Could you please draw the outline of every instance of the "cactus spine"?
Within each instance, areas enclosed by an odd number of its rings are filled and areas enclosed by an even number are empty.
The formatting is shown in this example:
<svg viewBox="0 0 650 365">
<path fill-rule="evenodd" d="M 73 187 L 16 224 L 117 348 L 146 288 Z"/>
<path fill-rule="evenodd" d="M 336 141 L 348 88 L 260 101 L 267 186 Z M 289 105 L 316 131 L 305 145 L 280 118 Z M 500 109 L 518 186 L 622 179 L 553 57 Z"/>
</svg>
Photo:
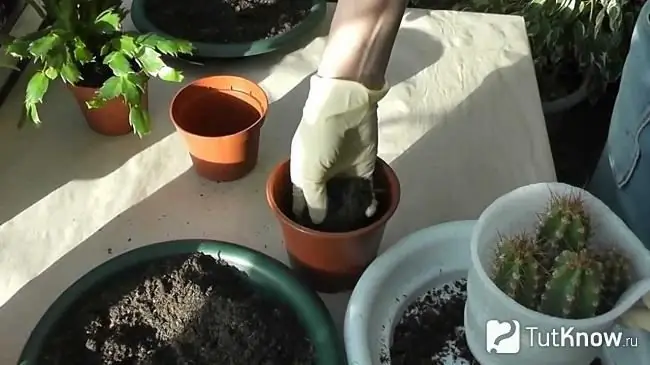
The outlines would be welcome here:
<svg viewBox="0 0 650 365">
<path fill-rule="evenodd" d="M 630 283 L 630 265 L 628 259 L 614 248 L 601 249 L 590 245 L 591 223 L 580 195 L 553 195 L 546 210 L 541 216 L 534 238 L 525 233 L 509 237 L 500 237 L 493 263 L 492 280 L 504 293 L 525 307 L 553 316 L 576 319 L 592 317 L 610 310 Z"/>
</svg>

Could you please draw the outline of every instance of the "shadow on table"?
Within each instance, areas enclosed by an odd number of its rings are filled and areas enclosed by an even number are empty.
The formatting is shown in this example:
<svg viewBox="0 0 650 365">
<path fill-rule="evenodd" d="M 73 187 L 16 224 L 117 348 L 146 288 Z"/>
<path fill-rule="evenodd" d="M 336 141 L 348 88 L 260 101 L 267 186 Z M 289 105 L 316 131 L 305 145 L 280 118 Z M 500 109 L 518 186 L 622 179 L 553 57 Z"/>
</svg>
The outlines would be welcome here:
<svg viewBox="0 0 650 365">
<path fill-rule="evenodd" d="M 265 193 L 266 178 L 274 166 L 288 157 L 293 132 L 300 120 L 303 105 L 309 89 L 309 79 L 306 78 L 269 108 L 269 122 L 262 129 L 258 166 L 249 176 L 236 182 L 216 184 L 202 179 L 190 169 L 142 201 L 116 217 L 93 235 L 66 254 L 26 284 L 0 308 L 0 363 L 15 363 L 27 337 L 46 309 L 61 292 L 89 270 L 116 255 L 146 244 L 182 238 L 208 238 L 243 244 L 287 262 L 281 236 L 266 202 Z M 152 139 L 140 141 L 134 138 L 105 139 L 79 128 L 74 132 L 84 137 L 83 149 L 66 149 L 63 133 L 40 134 L 31 132 L 29 138 L 37 146 L 38 152 L 54 154 L 56 163 L 64 166 L 49 165 L 51 174 L 41 177 L 49 183 L 40 185 L 55 188 L 73 179 L 98 177 L 109 172 L 141 149 L 171 133 L 173 129 L 170 123 L 156 123 Z M 428 46 L 421 49 L 418 56 L 398 71 L 395 66 L 389 66 L 389 78 L 401 81 L 409 78 L 435 62 L 442 55 L 442 47 L 439 42 L 430 38 L 424 40 L 422 32 L 406 29 L 399 37 L 411 37 L 407 44 L 427 41 Z M 341 327 L 349 293 L 323 296 L 337 323 Z M 32 188 L 19 199 L 14 199 L 13 207 L 27 204 L 29 195 L 35 201 L 48 192 Z M 32 170 L 22 172 L 22 178 L 39 178 L 47 164 L 43 163 Z M 62 165 L 63 158 L 69 158 L 72 166 Z M 39 147 L 39 142 L 51 148 Z M 63 150 L 53 151 L 53 145 Z M 272 123 L 285 123 L 281 127 Z M 58 168 L 64 170 L 54 175 Z"/>
<path fill-rule="evenodd" d="M 554 176 L 551 154 L 539 97 L 534 82 L 522 83 L 522 80 L 534 80 L 534 71 L 530 60 L 519 55 L 512 55 L 516 61 L 511 66 L 498 69 L 487 76 L 477 89 L 447 114 L 423 116 L 413 115 L 407 119 L 381 121 L 385 128 L 412 122 L 414 128 L 421 128 L 423 120 L 433 121 L 433 127 L 390 163 L 400 179 L 402 192 L 400 204 L 386 231 L 382 247 L 382 251 L 403 237 L 417 230 L 447 221 L 469 219 L 477 219 L 480 212 L 499 196 L 519 186 L 542 181 L 550 181 Z M 504 140 L 504 133 L 510 136 L 516 136 L 516 140 Z M 513 107 L 504 109 L 494 108 L 509 105 Z M 423 207 L 436 207 L 424 211 Z"/>
</svg>

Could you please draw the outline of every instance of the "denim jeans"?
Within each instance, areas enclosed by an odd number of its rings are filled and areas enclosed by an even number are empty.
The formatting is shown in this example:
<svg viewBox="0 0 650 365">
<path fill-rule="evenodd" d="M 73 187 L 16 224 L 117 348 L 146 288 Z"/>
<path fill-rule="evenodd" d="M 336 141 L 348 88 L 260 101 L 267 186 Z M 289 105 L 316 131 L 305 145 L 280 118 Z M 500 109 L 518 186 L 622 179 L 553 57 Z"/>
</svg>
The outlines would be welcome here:
<svg viewBox="0 0 650 365">
<path fill-rule="evenodd" d="M 647 129 L 650 119 L 650 0 L 644 6 L 637 21 L 632 38 L 630 50 L 623 69 L 619 93 L 616 100 L 606 146 L 589 187 L 590 191 L 604 202 L 625 221 L 632 231 L 636 234 L 646 247 L 650 248 L 650 128 Z"/>
</svg>

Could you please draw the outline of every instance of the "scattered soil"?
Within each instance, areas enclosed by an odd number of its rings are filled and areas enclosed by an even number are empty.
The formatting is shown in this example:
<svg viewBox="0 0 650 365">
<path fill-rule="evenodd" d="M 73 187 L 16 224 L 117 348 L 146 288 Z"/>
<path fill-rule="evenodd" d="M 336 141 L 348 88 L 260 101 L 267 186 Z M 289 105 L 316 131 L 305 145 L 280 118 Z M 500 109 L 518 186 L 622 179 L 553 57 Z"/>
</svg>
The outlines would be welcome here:
<svg viewBox="0 0 650 365">
<path fill-rule="evenodd" d="M 250 42 L 275 36 L 282 34 L 292 29 L 310 14 L 313 0 L 186 0 L 182 1 L 172 0 L 146 0 L 144 4 L 146 12 L 150 20 L 156 27 L 173 36 L 191 41 L 219 43 L 233 43 Z"/>
<path fill-rule="evenodd" d="M 465 339 L 464 320 L 464 309 L 467 297 L 466 278 L 451 282 L 428 292 L 408 307 L 395 329 L 390 354 L 386 353 L 382 354 L 381 359 L 382 364 L 391 365 L 446 365 L 451 364 L 480 365 L 478 361 L 473 357 Z M 598 357 L 589 365 L 601 365 L 601 361 Z"/>
<path fill-rule="evenodd" d="M 244 273 L 209 256 L 200 254 L 178 256 L 137 267 L 109 280 L 96 291 L 89 293 L 72 308 L 55 326 L 48 338 L 38 363 L 42 365 L 178 365 L 182 364 L 205 365 L 223 364 L 236 365 L 314 365 L 314 360 L 311 345 L 297 319 L 291 311 L 258 295 L 250 285 Z"/>
<path fill-rule="evenodd" d="M 316 230 L 326 232 L 347 232 L 359 229 L 369 225 L 381 216 L 379 206 L 376 214 L 370 218 L 366 216 L 366 209 L 371 206 L 373 198 L 372 189 L 372 185 L 368 180 L 359 178 L 334 178 L 329 180 L 327 184 L 328 198 L 328 213 L 324 221 L 320 224 L 316 225 L 312 223 L 307 209 L 304 210 L 302 215 L 297 216 L 292 213 L 289 217 L 300 225 Z M 295 185 L 293 188 L 299 190 Z"/>
<path fill-rule="evenodd" d="M 465 339 L 464 322 L 464 310 L 466 299 L 466 280 L 462 279 L 430 291 L 408 307 L 402 318 L 396 327 L 390 352 L 390 361 L 387 356 L 383 356 L 382 363 L 394 365 L 441 365 L 448 364 L 450 359 L 455 362 L 473 365 L 480 365 L 474 358 L 469 349 Z"/>
</svg>

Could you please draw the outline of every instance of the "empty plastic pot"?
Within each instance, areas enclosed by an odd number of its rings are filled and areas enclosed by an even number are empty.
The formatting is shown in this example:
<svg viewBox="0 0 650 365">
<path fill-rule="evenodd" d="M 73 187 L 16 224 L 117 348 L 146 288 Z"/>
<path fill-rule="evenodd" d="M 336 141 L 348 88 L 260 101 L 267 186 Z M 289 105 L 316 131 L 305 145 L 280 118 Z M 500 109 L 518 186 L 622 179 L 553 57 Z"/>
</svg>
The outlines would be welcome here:
<svg viewBox="0 0 650 365">
<path fill-rule="evenodd" d="M 186 143 L 196 172 L 207 179 L 215 181 L 231 181 L 239 179 L 251 172 L 257 163 L 259 146 L 260 131 L 268 110 L 268 98 L 263 89 L 254 82 L 237 76 L 213 76 L 197 80 L 183 87 L 173 98 L 170 109 L 171 119 Z"/>
</svg>

